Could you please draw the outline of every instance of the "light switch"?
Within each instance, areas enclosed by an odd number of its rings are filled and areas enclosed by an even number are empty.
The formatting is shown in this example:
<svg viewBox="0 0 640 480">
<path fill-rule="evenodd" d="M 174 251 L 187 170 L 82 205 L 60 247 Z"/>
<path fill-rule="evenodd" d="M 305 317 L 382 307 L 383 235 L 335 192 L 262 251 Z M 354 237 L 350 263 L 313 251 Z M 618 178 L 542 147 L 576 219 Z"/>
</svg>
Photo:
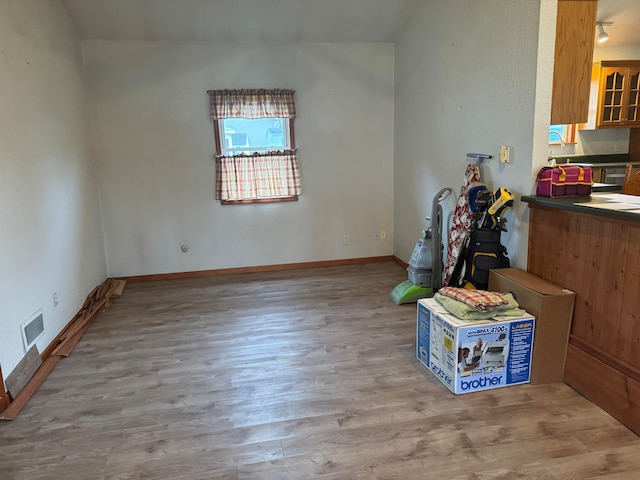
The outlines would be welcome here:
<svg viewBox="0 0 640 480">
<path fill-rule="evenodd" d="M 500 146 L 499 155 L 500 163 L 511 163 L 512 159 L 512 156 L 513 148 L 514 147 L 502 145 L 504 146 Z"/>
</svg>

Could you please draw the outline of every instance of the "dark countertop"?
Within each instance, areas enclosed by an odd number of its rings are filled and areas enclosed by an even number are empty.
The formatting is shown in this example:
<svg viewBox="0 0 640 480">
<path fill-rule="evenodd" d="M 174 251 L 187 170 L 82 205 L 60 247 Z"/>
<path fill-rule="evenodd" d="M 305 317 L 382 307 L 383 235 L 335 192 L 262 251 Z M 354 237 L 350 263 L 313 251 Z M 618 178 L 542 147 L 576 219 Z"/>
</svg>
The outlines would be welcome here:
<svg viewBox="0 0 640 480">
<path fill-rule="evenodd" d="M 635 213 L 625 210 L 616 210 L 595 208 L 582 205 L 575 205 L 576 202 L 602 202 L 607 201 L 602 197 L 608 195 L 605 193 L 593 193 L 590 197 L 582 196 L 546 197 L 532 195 L 526 196 L 522 196 L 521 200 L 532 205 L 537 205 L 554 208 L 558 208 L 563 210 L 586 214 L 618 219 L 629 220 L 640 222 L 640 213 Z M 638 197 L 629 195 L 630 198 L 638 199 Z M 637 208 L 640 210 L 640 203 Z"/>
<path fill-rule="evenodd" d="M 596 193 L 597 192 L 613 192 L 617 191 L 619 192 L 623 189 L 621 184 L 596 183 L 594 183 L 592 187 L 592 192 Z"/>
<path fill-rule="evenodd" d="M 623 154 L 611 154 L 583 155 L 579 154 L 569 155 L 549 155 L 547 160 L 555 159 L 557 164 L 573 163 L 574 164 L 587 164 L 591 165 L 596 164 L 623 164 L 623 166 L 630 162 L 630 156 L 627 152 Z"/>
<path fill-rule="evenodd" d="M 592 163 L 588 163 L 580 161 L 572 162 L 570 164 L 578 165 L 584 167 L 601 168 L 620 168 L 624 169 L 628 163 L 634 166 L 640 165 L 640 162 L 612 162 Z"/>
</svg>

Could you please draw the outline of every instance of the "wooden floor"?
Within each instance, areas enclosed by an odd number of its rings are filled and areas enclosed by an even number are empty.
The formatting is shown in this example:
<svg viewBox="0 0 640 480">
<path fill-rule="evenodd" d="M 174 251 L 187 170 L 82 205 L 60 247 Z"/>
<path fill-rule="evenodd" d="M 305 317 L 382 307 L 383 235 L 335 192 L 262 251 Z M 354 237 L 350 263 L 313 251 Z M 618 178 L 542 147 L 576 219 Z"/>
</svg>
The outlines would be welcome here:
<svg viewBox="0 0 640 480">
<path fill-rule="evenodd" d="M 0 423 L 0 479 L 454 479 L 640 479 L 640 438 L 564 384 L 524 385 L 454 396 L 415 360 L 415 305 L 395 306 L 387 296 L 395 284 L 407 277 L 403 269 L 392 263 L 128 284 L 122 296 L 97 318 L 70 356 L 62 360 L 15 421 Z"/>
</svg>

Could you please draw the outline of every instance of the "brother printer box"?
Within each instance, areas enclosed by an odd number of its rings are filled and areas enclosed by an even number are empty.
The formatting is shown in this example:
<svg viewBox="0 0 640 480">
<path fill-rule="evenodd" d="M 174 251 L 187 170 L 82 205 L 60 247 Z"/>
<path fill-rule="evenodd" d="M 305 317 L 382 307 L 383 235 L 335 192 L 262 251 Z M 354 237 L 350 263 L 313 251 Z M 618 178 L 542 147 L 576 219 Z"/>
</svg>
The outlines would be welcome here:
<svg viewBox="0 0 640 480">
<path fill-rule="evenodd" d="M 501 269 L 490 270 L 489 277 L 488 290 L 504 293 L 511 292 L 521 308 L 529 312 L 536 317 L 536 321 L 534 337 L 535 339 L 532 358 L 531 384 L 539 384 L 563 381 L 567 348 L 572 320 L 575 300 L 575 293 L 525 271 L 514 268 Z"/>
<path fill-rule="evenodd" d="M 434 298 L 419 299 L 417 310 L 417 331 L 416 354 L 419 361 L 423 364 L 453 393 L 460 394 L 529 382 L 535 318 L 528 314 L 522 317 L 499 317 L 489 320 L 471 321 L 463 320 L 451 314 Z"/>
</svg>

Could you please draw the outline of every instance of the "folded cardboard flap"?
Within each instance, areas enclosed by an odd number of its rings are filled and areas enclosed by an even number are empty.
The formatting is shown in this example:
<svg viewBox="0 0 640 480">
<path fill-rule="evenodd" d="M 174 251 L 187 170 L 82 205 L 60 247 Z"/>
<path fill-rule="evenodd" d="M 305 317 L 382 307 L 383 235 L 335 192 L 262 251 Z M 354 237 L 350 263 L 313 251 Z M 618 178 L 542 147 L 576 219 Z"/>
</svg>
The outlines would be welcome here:
<svg viewBox="0 0 640 480">
<path fill-rule="evenodd" d="M 566 295 L 567 290 L 546 280 L 536 276 L 528 272 L 515 268 L 507 268 L 494 271 L 506 278 L 518 283 L 524 288 L 532 291 L 537 294 L 548 295 Z"/>
<path fill-rule="evenodd" d="M 563 381 L 567 347 L 576 295 L 572 292 L 525 271 L 514 268 L 490 270 L 488 290 L 502 293 L 511 292 L 520 306 L 536 318 L 531 370 L 531 384 L 537 384 Z"/>
</svg>

